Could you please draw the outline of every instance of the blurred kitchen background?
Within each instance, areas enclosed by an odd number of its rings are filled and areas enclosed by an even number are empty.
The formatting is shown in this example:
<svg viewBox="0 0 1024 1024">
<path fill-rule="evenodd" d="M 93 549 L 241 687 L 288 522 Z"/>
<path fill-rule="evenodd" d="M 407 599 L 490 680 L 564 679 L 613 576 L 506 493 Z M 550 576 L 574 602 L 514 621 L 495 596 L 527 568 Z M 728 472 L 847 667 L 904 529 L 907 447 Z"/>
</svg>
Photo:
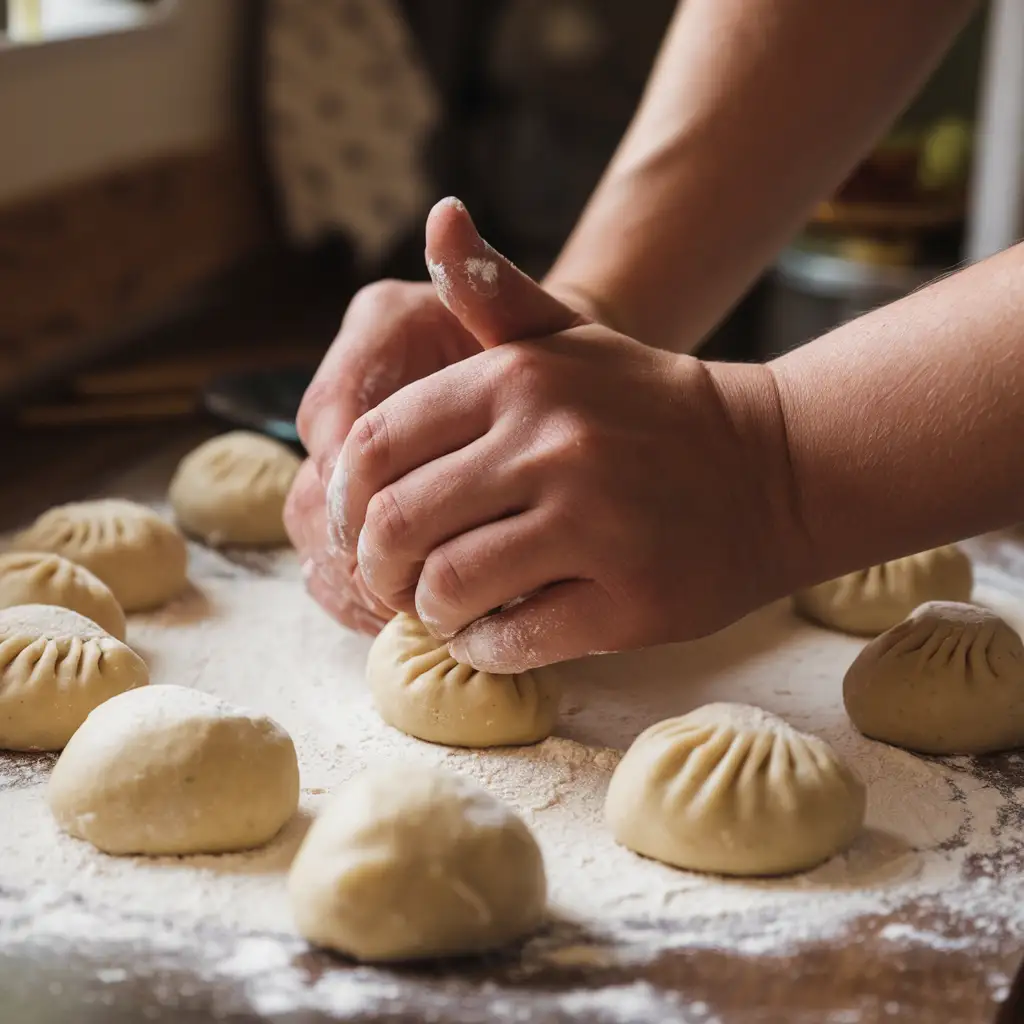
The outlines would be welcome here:
<svg viewBox="0 0 1024 1024">
<path fill-rule="evenodd" d="M 0 414 L 9 440 L 32 431 L 155 430 L 212 413 L 288 435 L 289 418 L 308 375 L 332 339 L 346 303 L 360 285 L 381 276 L 424 278 L 421 223 L 432 201 L 452 192 L 466 199 L 484 235 L 531 273 L 542 274 L 572 225 L 632 114 L 674 4 L 671 0 L 99 0 L 0 0 Z M 824 196 L 812 221 L 706 345 L 705 353 L 729 359 L 760 359 L 797 345 L 954 267 L 996 251 L 1021 236 L 1024 187 L 1024 0 L 997 0 L 979 16 L 912 106 L 834 196 Z"/>
</svg>

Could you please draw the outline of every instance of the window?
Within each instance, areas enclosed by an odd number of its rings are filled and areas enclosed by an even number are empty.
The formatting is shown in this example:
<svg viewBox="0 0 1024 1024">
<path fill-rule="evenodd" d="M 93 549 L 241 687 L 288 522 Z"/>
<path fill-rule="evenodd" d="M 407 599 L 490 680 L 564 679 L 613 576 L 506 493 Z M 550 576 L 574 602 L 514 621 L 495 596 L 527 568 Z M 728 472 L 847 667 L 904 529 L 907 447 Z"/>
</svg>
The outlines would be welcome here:
<svg viewBox="0 0 1024 1024">
<path fill-rule="evenodd" d="M 167 0 L 0 0 L 0 29 L 9 45 L 32 44 L 54 39 L 63 39 L 117 32 L 134 27 L 150 18 Z"/>
</svg>

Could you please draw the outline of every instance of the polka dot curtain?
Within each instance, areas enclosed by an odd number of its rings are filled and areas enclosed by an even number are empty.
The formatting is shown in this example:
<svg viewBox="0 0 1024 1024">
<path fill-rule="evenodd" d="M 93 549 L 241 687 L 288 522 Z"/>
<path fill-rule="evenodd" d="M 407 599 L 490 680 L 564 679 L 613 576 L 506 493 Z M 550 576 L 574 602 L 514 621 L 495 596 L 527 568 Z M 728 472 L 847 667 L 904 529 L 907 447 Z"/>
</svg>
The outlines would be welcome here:
<svg viewBox="0 0 1024 1024">
<path fill-rule="evenodd" d="M 266 18 L 265 96 L 269 161 L 278 186 L 287 232 L 295 244 L 311 244 L 341 231 L 353 244 L 357 257 L 365 266 L 378 262 L 425 211 L 430 197 L 422 163 L 423 149 L 438 120 L 440 103 L 397 4 L 389 0 L 268 0 Z"/>
</svg>

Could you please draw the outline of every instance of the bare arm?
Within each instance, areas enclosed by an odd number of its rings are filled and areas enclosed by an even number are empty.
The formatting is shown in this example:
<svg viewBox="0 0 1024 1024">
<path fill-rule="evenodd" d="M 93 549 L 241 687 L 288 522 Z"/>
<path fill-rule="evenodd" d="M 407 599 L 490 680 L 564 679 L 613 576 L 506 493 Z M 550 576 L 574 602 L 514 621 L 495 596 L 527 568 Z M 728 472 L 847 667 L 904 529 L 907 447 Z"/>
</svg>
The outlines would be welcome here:
<svg viewBox="0 0 1024 1024">
<path fill-rule="evenodd" d="M 1024 520 L 1024 248 L 1024 243 L 839 329 L 767 366 L 777 382 L 797 497 L 814 577 L 819 579 Z"/>
<path fill-rule="evenodd" d="M 974 0 L 685 0 L 674 17 L 639 111 L 546 284 L 565 296 L 580 295 L 617 329 L 649 343 L 678 351 L 692 351 L 805 219 L 814 203 L 835 187 L 925 81 L 977 5 Z"/>
</svg>

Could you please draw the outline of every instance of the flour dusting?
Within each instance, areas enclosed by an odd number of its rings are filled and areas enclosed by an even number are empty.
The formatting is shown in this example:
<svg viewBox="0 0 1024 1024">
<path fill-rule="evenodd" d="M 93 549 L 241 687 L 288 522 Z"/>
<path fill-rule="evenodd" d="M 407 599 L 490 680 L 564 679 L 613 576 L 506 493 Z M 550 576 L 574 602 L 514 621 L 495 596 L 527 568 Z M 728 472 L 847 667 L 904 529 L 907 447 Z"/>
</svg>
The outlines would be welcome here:
<svg viewBox="0 0 1024 1024">
<path fill-rule="evenodd" d="M 558 733 L 532 748 L 465 751 L 418 742 L 381 723 L 362 678 L 370 641 L 338 628 L 304 593 L 297 559 L 274 555 L 269 576 L 193 547 L 193 594 L 158 612 L 130 617 L 130 640 L 150 664 L 154 684 L 176 683 L 267 714 L 286 728 L 296 743 L 302 774 L 301 811 L 266 848 L 241 854 L 186 857 L 110 857 L 58 831 L 44 801 L 51 758 L 44 755 L 2 755 L 0 774 L 0 952 L 32 944 L 83 951 L 98 941 L 167 967 L 187 958 L 210 981 L 238 984 L 255 1012 L 268 1015 L 318 1010 L 339 1016 L 389 1012 L 402 997 L 443 1019 L 451 999 L 480 1000 L 481 1018 L 511 1022 L 537 1015 L 538 993 L 458 976 L 402 975 L 368 966 L 310 972 L 289 912 L 283 879 L 312 819 L 339 784 L 373 763 L 438 764 L 473 780 L 514 809 L 529 825 L 543 850 L 551 895 L 552 925 L 515 955 L 516 978 L 554 969 L 581 975 L 578 985 L 542 993 L 550 1008 L 589 1022 L 683 1019 L 712 1024 L 715 1011 L 697 1000 L 684 1004 L 641 979 L 603 986 L 596 994 L 585 980 L 589 971 L 643 970 L 662 956 L 715 950 L 723 956 L 778 959 L 826 944 L 847 942 L 854 929 L 877 928 L 895 958 L 919 948 L 978 957 L 1024 941 L 1024 881 L 1019 867 L 1023 813 L 1019 755 L 983 760 L 922 758 L 863 738 L 850 725 L 841 704 L 841 676 L 864 642 L 815 628 L 796 619 L 783 601 L 704 641 L 589 659 L 559 667 L 565 693 Z M 807 874 L 772 880 L 732 880 L 681 872 L 634 855 L 614 842 L 603 825 L 604 791 L 622 752 L 646 726 L 718 700 L 754 705 L 828 741 L 868 786 L 867 828 L 851 849 Z M 95 974 L 112 1000 L 132 980 L 104 961 Z M 991 971 L 991 992 L 1005 991 L 1006 973 Z"/>
</svg>

